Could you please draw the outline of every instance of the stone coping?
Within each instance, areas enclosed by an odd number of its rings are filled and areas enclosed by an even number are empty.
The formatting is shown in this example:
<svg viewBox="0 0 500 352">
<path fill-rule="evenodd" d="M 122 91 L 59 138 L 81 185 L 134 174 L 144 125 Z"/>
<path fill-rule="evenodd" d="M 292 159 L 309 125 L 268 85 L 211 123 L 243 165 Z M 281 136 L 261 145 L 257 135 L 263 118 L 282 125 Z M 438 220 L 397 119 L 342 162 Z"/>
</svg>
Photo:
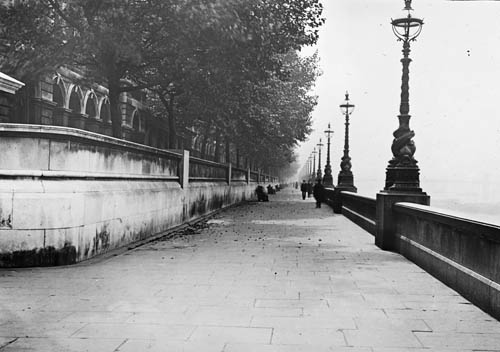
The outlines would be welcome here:
<svg viewBox="0 0 500 352">
<path fill-rule="evenodd" d="M 5 178 L 57 178 L 80 179 L 103 179 L 136 180 L 147 181 L 145 180 L 160 181 L 178 181 L 180 177 L 176 176 L 143 175 L 139 174 L 109 173 L 88 172 L 70 171 L 35 170 L 10 170 L 0 169 L 0 177 Z"/>
<path fill-rule="evenodd" d="M 17 90 L 21 88 L 25 85 L 24 83 L 17 80 L 12 77 L 0 72 L 0 91 L 5 92 L 12 94 L 15 94 Z"/>
<path fill-rule="evenodd" d="M 448 224 L 458 228 L 462 228 L 468 230 L 474 230 L 481 229 L 481 234 L 488 234 L 493 235 L 497 241 L 500 241 L 500 225 L 492 224 L 469 218 L 462 213 L 450 210 L 407 202 L 401 202 L 394 205 L 395 211 L 420 217 L 427 217 L 434 221 L 436 221 Z"/>
<path fill-rule="evenodd" d="M 209 160 L 207 160 L 195 157 L 190 157 L 190 162 L 193 163 L 206 165 L 211 166 L 224 168 L 227 167 L 227 164 L 223 164 L 219 163 Z"/>
<path fill-rule="evenodd" d="M 348 191 L 341 191 L 342 196 L 343 195 L 352 197 L 365 200 L 371 201 L 375 202 L 376 200 L 375 198 L 367 197 L 369 196 L 360 195 L 356 193 Z"/>
<path fill-rule="evenodd" d="M 156 155 L 163 156 L 168 158 L 181 159 L 182 154 L 162 149 L 156 148 L 133 142 L 88 131 L 69 127 L 56 126 L 50 125 L 18 124 L 12 123 L 0 123 L 0 136 L 13 136 L 37 138 L 58 139 L 76 140 L 90 144 L 103 144 L 109 146 L 133 150 Z"/>
</svg>

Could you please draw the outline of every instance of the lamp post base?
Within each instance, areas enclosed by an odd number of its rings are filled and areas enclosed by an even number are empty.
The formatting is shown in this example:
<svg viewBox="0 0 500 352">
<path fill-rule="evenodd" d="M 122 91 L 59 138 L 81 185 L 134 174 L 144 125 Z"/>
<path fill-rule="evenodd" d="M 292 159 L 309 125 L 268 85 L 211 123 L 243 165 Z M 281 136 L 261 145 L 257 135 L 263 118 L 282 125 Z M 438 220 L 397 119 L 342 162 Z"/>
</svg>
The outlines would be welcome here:
<svg viewBox="0 0 500 352">
<path fill-rule="evenodd" d="M 340 172 L 338 176 L 338 180 L 337 187 L 335 188 L 340 188 L 344 191 L 357 192 L 357 189 L 354 185 L 352 172 Z"/>
<path fill-rule="evenodd" d="M 418 166 L 414 165 L 410 165 L 398 166 L 389 165 L 386 170 L 386 180 L 385 184 L 384 191 L 392 193 L 392 192 L 401 193 L 399 192 L 410 193 L 423 193 L 422 188 L 420 188 L 419 176 L 420 172 Z"/>
<path fill-rule="evenodd" d="M 338 214 L 342 214 L 342 205 L 341 192 L 346 191 L 350 192 L 357 193 L 357 189 L 354 185 L 353 180 L 353 176 L 352 172 L 341 171 L 338 176 L 338 183 L 335 188 L 333 204 L 333 209 L 334 213 Z"/>
<path fill-rule="evenodd" d="M 326 187 L 333 187 L 333 177 L 331 175 L 325 174 L 323 178 L 323 185 Z"/>
</svg>

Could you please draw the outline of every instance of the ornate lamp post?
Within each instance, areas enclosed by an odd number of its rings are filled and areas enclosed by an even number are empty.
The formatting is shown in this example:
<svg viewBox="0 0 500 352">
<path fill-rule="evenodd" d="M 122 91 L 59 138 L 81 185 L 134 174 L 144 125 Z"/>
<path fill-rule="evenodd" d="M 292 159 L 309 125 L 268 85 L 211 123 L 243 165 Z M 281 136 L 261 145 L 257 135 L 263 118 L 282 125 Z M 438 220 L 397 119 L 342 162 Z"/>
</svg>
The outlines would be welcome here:
<svg viewBox="0 0 500 352">
<path fill-rule="evenodd" d="M 321 137 L 318 144 L 317 143 L 318 149 L 318 164 L 317 175 L 317 179 L 320 179 L 320 181 L 322 177 L 321 164 L 321 149 L 324 144 L 322 144 L 321 139 Z"/>
<path fill-rule="evenodd" d="M 346 92 L 345 97 L 345 103 L 340 105 L 341 114 L 345 115 L 345 132 L 344 151 L 343 156 L 341 160 L 340 167 L 341 169 L 338 176 L 338 181 L 337 188 L 354 192 L 358 189 L 354 186 L 353 179 L 351 159 L 349 155 L 349 118 L 353 111 L 354 111 L 355 105 L 350 103 L 349 98 L 349 94 L 350 93 Z"/>
<path fill-rule="evenodd" d="M 316 149 L 314 146 L 312 154 L 313 156 L 313 168 L 311 174 L 311 179 L 314 179 L 314 175 L 316 168 L 316 152 L 317 154 Z"/>
<path fill-rule="evenodd" d="M 325 134 L 327 137 L 327 158 L 325 167 L 324 171 L 323 184 L 326 186 L 333 186 L 333 180 L 330 162 L 330 145 L 331 135 L 335 132 L 330 128 L 330 124 L 328 124 L 328 128 L 329 129 L 325 130 Z"/>
<path fill-rule="evenodd" d="M 410 42 L 414 41 L 422 30 L 423 20 L 411 16 L 411 0 L 405 0 L 405 6 L 403 10 L 408 12 L 407 16 L 391 21 L 393 31 L 399 41 L 403 41 L 402 77 L 399 123 L 399 127 L 393 134 L 394 138 L 391 148 L 393 155 L 386 170 L 386 180 L 384 190 L 377 194 L 376 203 L 376 225 L 375 244 L 379 247 L 386 250 L 400 250 L 400 240 L 396 233 L 393 209 L 393 205 L 398 202 L 410 202 L 420 204 L 429 205 L 430 197 L 420 189 L 419 178 L 419 169 L 413 156 L 415 152 L 415 145 L 412 139 L 415 134 L 409 127 L 409 65 L 411 61 L 409 57 L 410 49 Z"/>
<path fill-rule="evenodd" d="M 410 12 L 414 9 L 411 8 L 411 0 L 406 0 L 404 10 L 409 12 L 407 17 L 392 20 L 391 22 L 393 31 L 399 41 L 403 41 L 402 75 L 402 79 L 399 121 L 399 128 L 393 133 L 394 139 L 391 148 L 394 157 L 389 162 L 386 173 L 385 191 L 394 192 L 422 192 L 419 183 L 419 170 L 417 163 L 413 156 L 416 150 L 415 145 L 412 139 L 415 134 L 409 127 L 409 122 L 411 115 L 409 115 L 409 65 L 412 60 L 409 58 L 410 50 L 410 42 L 415 41 L 421 31 L 423 23 L 422 19 L 412 17 Z"/>
</svg>

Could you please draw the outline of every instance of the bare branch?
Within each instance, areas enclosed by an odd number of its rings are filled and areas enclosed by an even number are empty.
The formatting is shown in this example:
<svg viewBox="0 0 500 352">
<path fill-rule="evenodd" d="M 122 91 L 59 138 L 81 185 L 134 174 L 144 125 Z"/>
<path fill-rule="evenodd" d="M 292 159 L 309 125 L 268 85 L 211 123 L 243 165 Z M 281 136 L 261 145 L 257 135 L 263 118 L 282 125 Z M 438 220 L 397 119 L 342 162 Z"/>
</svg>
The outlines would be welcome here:
<svg viewBox="0 0 500 352">
<path fill-rule="evenodd" d="M 75 22 L 67 16 L 66 15 L 62 9 L 61 6 L 57 0 L 41 0 L 42 4 L 43 3 L 50 8 L 58 15 L 67 23 L 73 28 L 78 30 L 78 32 L 82 30 L 81 26 Z"/>
</svg>

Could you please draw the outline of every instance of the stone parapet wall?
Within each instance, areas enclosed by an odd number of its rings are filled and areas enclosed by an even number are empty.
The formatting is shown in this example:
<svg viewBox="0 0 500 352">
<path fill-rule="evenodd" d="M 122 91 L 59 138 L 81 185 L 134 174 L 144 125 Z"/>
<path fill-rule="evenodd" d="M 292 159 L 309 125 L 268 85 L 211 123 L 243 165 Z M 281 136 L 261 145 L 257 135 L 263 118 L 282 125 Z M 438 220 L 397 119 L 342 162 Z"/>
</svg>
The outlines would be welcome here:
<svg viewBox="0 0 500 352">
<path fill-rule="evenodd" d="M 231 178 L 232 182 L 239 181 L 246 181 L 248 177 L 249 179 L 249 174 L 248 170 L 245 170 L 236 168 L 232 168 L 231 173 Z"/>
<path fill-rule="evenodd" d="M 376 199 L 360 196 L 355 193 L 327 189 L 327 200 L 335 210 L 336 205 L 340 206 L 342 214 L 370 233 L 376 236 L 375 242 L 379 247 L 400 253 L 449 286 L 494 317 L 500 320 L 500 226 L 481 222 L 466 218 L 449 210 L 443 210 L 417 203 L 417 201 L 428 202 L 427 195 L 379 193 Z M 380 216 L 381 209 L 386 211 L 385 216 Z M 397 201 L 406 197 L 406 201 Z"/>
<path fill-rule="evenodd" d="M 325 187 L 325 202 L 332 207 L 335 213 L 342 214 L 356 224 L 364 229 L 371 234 L 375 236 L 376 228 L 376 200 L 373 198 L 365 197 L 353 192 L 342 190 L 342 188 L 337 188 Z"/>
<path fill-rule="evenodd" d="M 344 191 L 340 192 L 342 210 L 342 214 L 361 227 L 371 234 L 375 236 L 376 228 L 376 199 L 362 196 L 352 192 Z"/>
<path fill-rule="evenodd" d="M 197 180 L 218 181 L 227 180 L 227 166 L 214 162 L 197 158 L 191 158 L 190 162 L 189 175 L 192 180 Z"/>
<path fill-rule="evenodd" d="M 500 320 L 500 226 L 480 222 L 465 218 L 450 211 L 445 211 L 427 206 L 409 203 L 396 203 L 394 207 L 396 236 L 399 242 L 398 251 L 471 301 L 478 306 Z"/>
<path fill-rule="evenodd" d="M 0 228 L 0 267 L 72 264 L 165 231 L 175 226 L 243 200 L 252 198 L 256 184 L 249 181 L 202 181 L 189 178 L 189 153 L 170 152 L 84 131 L 64 127 L 5 124 L 0 124 Z M 225 166 L 212 163 L 211 168 Z"/>
<path fill-rule="evenodd" d="M 43 172 L 47 175 L 58 172 L 62 175 L 66 173 L 73 177 L 91 175 L 95 177 L 117 176 L 122 177 L 128 176 L 133 177 L 141 176 L 146 177 L 178 178 L 178 169 L 182 154 L 154 148 L 82 130 L 64 127 L 18 124 L 0 124 L 0 147 L 3 152 L 0 155 L 0 173 L 19 172 Z"/>
</svg>

